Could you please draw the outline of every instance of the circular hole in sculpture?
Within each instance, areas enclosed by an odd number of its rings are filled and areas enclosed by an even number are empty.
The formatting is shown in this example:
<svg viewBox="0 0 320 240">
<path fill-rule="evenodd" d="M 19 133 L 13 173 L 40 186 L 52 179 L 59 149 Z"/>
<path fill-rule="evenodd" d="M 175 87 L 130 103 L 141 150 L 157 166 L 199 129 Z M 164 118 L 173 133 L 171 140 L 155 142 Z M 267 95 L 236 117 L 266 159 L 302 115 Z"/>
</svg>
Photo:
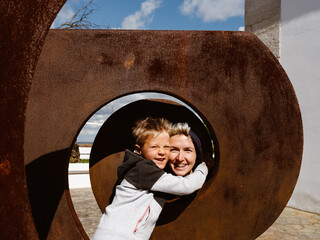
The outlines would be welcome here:
<svg viewBox="0 0 320 240">
<path fill-rule="evenodd" d="M 183 113 L 187 117 L 184 122 L 194 121 L 193 123 L 201 125 L 203 133 L 205 132 L 207 144 L 207 150 L 212 156 L 215 162 L 215 168 L 218 166 L 217 161 L 217 142 L 213 130 L 190 106 L 176 98 L 166 94 L 151 92 L 144 92 L 124 96 L 116 99 L 108 103 L 95 112 L 84 125 L 79 134 L 76 141 L 70 157 L 69 172 L 69 186 L 71 196 L 75 210 L 86 232 L 91 239 L 100 220 L 101 214 L 109 203 L 110 187 L 102 190 L 99 181 L 111 181 L 105 178 L 113 174 L 113 180 L 116 175 L 116 168 L 119 163 L 115 163 L 111 166 L 106 166 L 106 158 L 113 159 L 118 157 L 118 154 L 126 148 L 133 151 L 134 142 L 125 141 L 126 138 L 119 137 L 116 135 L 130 135 L 132 122 L 135 117 L 143 118 L 149 115 L 153 115 L 153 117 L 163 116 L 174 122 L 182 122 L 184 118 L 170 115 L 175 115 L 176 110 L 181 108 Z M 122 119 L 125 117 L 128 124 L 119 124 L 119 118 Z M 104 174 L 98 171 L 103 171 L 103 168 L 108 168 L 108 172 Z M 179 197 L 170 201 L 179 204 Z M 175 219 L 161 221 L 164 224 Z M 165 109 L 154 110 L 160 107 Z M 192 197 L 188 197 L 192 201 Z M 165 107 L 168 103 L 168 108 Z M 130 118 L 133 114 L 134 117 Z"/>
</svg>

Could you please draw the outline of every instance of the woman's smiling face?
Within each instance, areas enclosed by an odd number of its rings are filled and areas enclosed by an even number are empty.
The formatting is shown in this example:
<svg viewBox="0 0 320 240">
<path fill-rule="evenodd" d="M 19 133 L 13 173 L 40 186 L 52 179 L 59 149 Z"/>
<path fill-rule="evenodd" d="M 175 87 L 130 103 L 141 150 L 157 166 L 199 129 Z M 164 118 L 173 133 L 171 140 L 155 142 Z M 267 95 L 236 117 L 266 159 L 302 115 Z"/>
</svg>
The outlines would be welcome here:
<svg viewBox="0 0 320 240">
<path fill-rule="evenodd" d="M 193 143 L 191 137 L 186 136 L 182 134 L 178 134 L 180 135 L 175 135 L 170 138 L 170 147 L 169 160 L 169 164 L 173 172 L 178 176 L 184 176 L 190 173 L 191 173 L 193 167 L 194 167 L 196 160 L 196 151 Z"/>
</svg>

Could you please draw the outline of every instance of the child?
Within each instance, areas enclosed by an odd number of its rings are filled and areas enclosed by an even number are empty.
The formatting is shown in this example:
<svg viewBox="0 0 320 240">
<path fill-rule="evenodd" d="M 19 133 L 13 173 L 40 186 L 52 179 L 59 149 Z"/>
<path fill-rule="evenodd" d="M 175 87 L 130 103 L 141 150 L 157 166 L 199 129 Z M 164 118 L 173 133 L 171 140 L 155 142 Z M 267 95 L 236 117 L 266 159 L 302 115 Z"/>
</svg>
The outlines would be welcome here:
<svg viewBox="0 0 320 240">
<path fill-rule="evenodd" d="M 185 177 L 178 176 L 174 176 L 163 171 L 167 162 L 170 148 L 169 143 L 169 135 L 172 125 L 166 120 L 162 118 L 153 118 L 149 117 L 144 120 L 137 122 L 133 130 L 133 135 L 136 142 L 135 149 L 135 153 L 126 150 L 123 163 L 118 168 L 118 181 L 120 184 L 116 186 L 115 196 L 111 204 L 107 208 L 101 219 L 93 239 L 96 240 L 106 239 L 111 240 L 115 239 L 119 240 L 136 239 L 140 240 L 149 239 L 166 200 L 158 196 L 156 192 L 160 192 L 172 194 L 180 196 L 190 194 L 201 188 L 205 181 L 208 171 L 205 163 L 201 163 L 192 174 Z"/>
</svg>

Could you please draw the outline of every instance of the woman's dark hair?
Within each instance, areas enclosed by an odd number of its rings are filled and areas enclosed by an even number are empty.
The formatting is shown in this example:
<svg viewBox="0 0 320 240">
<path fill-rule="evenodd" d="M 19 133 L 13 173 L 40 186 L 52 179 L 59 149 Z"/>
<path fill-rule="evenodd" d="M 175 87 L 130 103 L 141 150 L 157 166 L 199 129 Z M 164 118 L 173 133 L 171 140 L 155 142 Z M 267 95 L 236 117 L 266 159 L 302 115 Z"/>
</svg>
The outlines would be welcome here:
<svg viewBox="0 0 320 240">
<path fill-rule="evenodd" d="M 195 147 L 197 158 L 196 156 L 196 161 L 194 166 L 193 169 L 194 170 L 199 164 L 203 162 L 203 151 L 201 142 L 198 136 L 191 130 L 190 130 L 189 134 Z"/>
</svg>

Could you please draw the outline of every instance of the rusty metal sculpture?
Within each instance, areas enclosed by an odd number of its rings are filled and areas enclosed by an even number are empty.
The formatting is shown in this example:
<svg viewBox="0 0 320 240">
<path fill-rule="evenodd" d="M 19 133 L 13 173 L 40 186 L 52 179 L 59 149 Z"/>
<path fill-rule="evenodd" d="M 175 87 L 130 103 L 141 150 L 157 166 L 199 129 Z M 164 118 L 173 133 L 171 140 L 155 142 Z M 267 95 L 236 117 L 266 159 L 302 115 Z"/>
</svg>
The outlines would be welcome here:
<svg viewBox="0 0 320 240">
<path fill-rule="evenodd" d="M 1 6 L 1 36 L 0 47 L 2 56 L 0 69 L 1 79 L 0 124 L 2 137 L 0 141 L 0 178 L 1 182 L 0 197 L 0 239 L 88 239 L 73 208 L 68 188 L 67 168 L 70 152 L 77 135 L 85 122 L 100 107 L 118 97 L 132 93 L 150 91 L 167 93 L 182 99 L 196 110 L 206 123 L 210 132 L 215 135 L 219 148 L 219 164 L 215 177 L 210 179 L 177 219 L 156 227 L 152 239 L 202 239 L 254 239 L 267 229 L 281 213 L 291 195 L 298 177 L 302 155 L 303 138 L 300 111 L 292 85 L 279 63 L 266 47 L 250 32 L 136 31 L 96 30 L 50 31 L 42 48 L 43 41 L 50 25 L 64 1 L 31 1 L 23 5 L 13 1 L 5 1 Z"/>
<path fill-rule="evenodd" d="M 33 0 L 22 2 L 18 0 L 3 0 L 0 5 L 0 99 L 0 131 L 1 135 L 0 148 L 0 239 L 37 239 L 38 235 L 33 220 L 30 207 L 25 177 L 24 160 L 25 113 L 26 109 L 27 99 L 30 88 L 35 67 L 40 54 L 43 43 L 50 26 L 59 10 L 62 6 L 65 0 L 49 0 L 39 1 Z"/>
</svg>

